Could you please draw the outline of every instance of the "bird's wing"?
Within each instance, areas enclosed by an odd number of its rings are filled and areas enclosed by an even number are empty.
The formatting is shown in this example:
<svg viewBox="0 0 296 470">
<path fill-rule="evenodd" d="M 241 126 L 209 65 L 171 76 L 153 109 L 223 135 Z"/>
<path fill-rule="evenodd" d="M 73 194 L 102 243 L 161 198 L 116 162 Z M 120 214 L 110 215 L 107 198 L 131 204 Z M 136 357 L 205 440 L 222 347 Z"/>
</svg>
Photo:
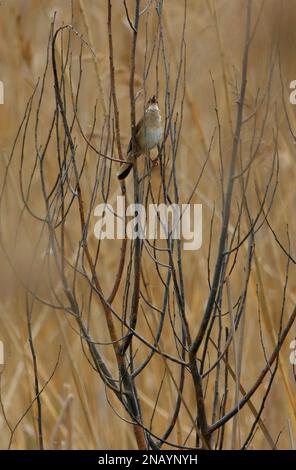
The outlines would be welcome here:
<svg viewBox="0 0 296 470">
<path fill-rule="evenodd" d="M 142 117 L 138 123 L 137 122 L 136 129 L 136 136 L 138 136 L 139 131 L 142 125 L 143 118 Z M 132 139 L 131 137 L 129 144 L 127 152 L 127 154 L 131 153 L 132 149 Z"/>
</svg>

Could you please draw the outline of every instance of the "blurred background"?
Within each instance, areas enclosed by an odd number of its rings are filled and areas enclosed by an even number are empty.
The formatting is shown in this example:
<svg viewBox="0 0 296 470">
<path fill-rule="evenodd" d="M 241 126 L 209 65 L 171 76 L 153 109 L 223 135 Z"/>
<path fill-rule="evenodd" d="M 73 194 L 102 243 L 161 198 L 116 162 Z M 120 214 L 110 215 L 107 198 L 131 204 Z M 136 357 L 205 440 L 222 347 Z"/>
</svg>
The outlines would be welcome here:
<svg viewBox="0 0 296 470">
<path fill-rule="evenodd" d="M 79 116 L 87 135 L 91 129 L 94 105 L 97 100 L 98 117 L 95 138 L 99 143 L 104 114 L 104 106 L 108 105 L 110 87 L 107 18 L 107 3 L 103 0 L 73 0 L 73 17 L 69 0 L 2 0 L 0 6 L 0 79 L 4 85 L 4 104 L 0 106 L 0 181 L 2 186 L 16 135 L 37 80 L 43 75 L 51 21 L 55 12 L 55 26 L 70 23 L 92 44 L 97 56 L 101 87 L 91 53 L 85 49 L 82 56 L 83 74 L 79 104 Z M 177 159 L 180 200 L 186 202 L 203 167 L 214 130 L 217 126 L 213 88 L 214 81 L 221 126 L 223 160 L 226 169 L 230 158 L 241 67 L 247 4 L 246 0 L 188 0 L 186 24 L 186 72 L 177 101 L 177 111 L 181 109 L 182 92 L 184 92 L 183 122 Z M 60 348 L 60 359 L 56 372 L 42 393 L 45 448 L 104 449 L 131 449 L 137 447 L 131 426 L 119 417 L 127 418 L 123 409 L 105 388 L 83 353 L 79 336 L 66 313 L 35 301 L 32 322 L 41 386 L 48 380 L 55 366 Z M 282 244 L 287 247 L 287 225 L 290 233 L 290 253 L 295 256 L 295 144 L 288 127 L 283 102 L 286 106 L 291 125 L 295 125 L 295 108 L 289 102 L 289 83 L 296 78 L 296 3 L 290 0 L 254 0 L 252 15 L 253 24 L 259 19 L 250 54 L 246 102 L 251 114 L 258 90 L 266 87 L 275 50 L 279 53 L 283 78 L 281 83 L 277 58 L 270 90 L 270 108 L 259 151 L 252 167 L 252 181 L 247 191 L 250 207 L 259 209 L 254 182 L 263 190 L 269 177 L 272 162 L 274 131 L 278 129 L 278 150 L 279 164 L 278 187 L 270 215 L 271 224 Z M 1 375 L 0 449 L 8 448 L 11 433 L 7 424 L 14 428 L 34 398 L 34 378 L 28 340 L 25 296 L 20 280 L 32 275 L 30 265 L 33 256 L 38 266 L 39 293 L 45 300 L 49 291 L 42 259 L 47 244 L 42 242 L 35 253 L 40 227 L 34 218 L 22 211 L 20 170 L 21 140 L 19 140 L 9 168 L 2 206 L 1 243 L 6 253 L 0 252 L 0 340 L 4 342 L 5 360 Z M 252 386 L 275 344 L 283 299 L 287 260 L 270 230 L 265 225 L 256 237 L 256 254 L 250 277 L 241 378 L 246 391 Z M 203 204 L 203 247 L 197 252 L 184 253 L 184 280 L 187 299 L 187 314 L 192 332 L 196 333 L 209 292 L 207 270 L 211 218 L 215 207 L 212 245 L 211 270 L 214 264 L 221 221 L 221 207 L 219 144 L 215 139 L 209 160 L 192 202 Z M 281 364 L 261 418 L 280 449 L 292 449 L 296 438 L 296 403 L 295 382 L 289 358 L 291 351 L 289 344 L 295 336 L 295 325 L 288 336 L 280 355 Z M 113 0 L 113 25 L 114 62 L 122 147 L 126 149 L 130 136 L 129 87 L 131 32 L 122 0 Z M 171 81 L 176 80 L 184 17 L 184 1 L 165 0 L 163 6 L 163 27 Z M 141 378 L 138 388 L 144 414 L 149 422 L 160 383 L 164 375 L 165 363 L 155 356 L 150 368 Z M 136 60 L 136 91 L 141 88 L 147 41 L 151 48 L 158 20 L 153 1 L 149 12 L 140 21 Z M 12 449 L 36 449 L 36 410 L 34 406 L 24 417 L 13 435 Z M 158 434 L 167 426 L 174 397 L 171 381 L 166 376 L 155 414 L 153 428 Z M 118 261 L 120 245 L 107 245 L 98 265 L 98 275 L 105 290 L 109 291 Z M 44 140 L 55 105 L 51 69 L 46 80 L 40 123 L 40 141 Z M 27 187 L 35 158 L 34 119 L 28 128 L 23 166 L 24 187 Z M 240 251 L 237 268 L 230 279 L 233 298 L 238 296 L 242 285 L 247 246 Z M 295 266 L 291 263 L 287 288 L 284 321 L 288 319 L 296 300 Z M 171 438 L 175 442 L 183 442 L 190 431 L 191 421 L 184 409 Z M 102 312 L 98 308 L 93 325 L 95 337 L 103 341 L 109 341 Z M 157 278 L 149 275 L 149 261 L 143 264 L 155 304 L 161 300 L 161 287 Z M 42 215 L 43 206 L 38 179 L 33 181 L 29 204 Z M 92 187 L 96 156 L 92 152 L 86 160 L 84 188 Z M 67 224 L 68 245 L 79 239 L 79 221 L 74 216 Z M 242 435 L 248 430 L 254 418 L 246 406 L 239 415 Z M 270 448 L 260 429 L 252 441 L 251 448 Z M 159 74 L 159 106 L 164 109 L 165 78 L 161 68 Z M 55 181 L 56 166 L 48 156 L 45 168 L 47 181 Z M 120 190 L 115 175 L 117 170 L 116 163 L 112 169 L 111 195 L 114 201 Z M 151 71 L 146 84 L 148 97 L 156 91 L 155 72 Z M 188 379 L 184 393 L 188 406 L 194 408 L 192 385 Z M 242 134 L 242 145 L 249 145 L 253 127 L 247 123 Z M 235 384 L 229 381 L 229 408 L 234 405 Z M 226 425 L 225 448 L 231 448 L 231 424 Z M 155 189 L 160 185 L 159 169 L 152 171 L 152 184 Z M 252 399 L 255 406 L 260 407 L 264 384 Z M 73 67 L 78 67 L 79 47 L 73 43 Z M 259 337 L 259 311 L 264 339 L 264 349 Z M 149 336 L 144 321 L 140 320 L 139 331 Z M 114 305 L 120 311 L 122 294 L 120 290 Z M 137 102 L 137 115 L 142 114 L 143 96 Z M 135 1 L 127 0 L 128 9 L 133 14 Z M 133 185 L 131 178 L 127 183 L 127 191 L 130 196 Z M 258 119 L 264 119 L 264 109 L 260 109 Z M 92 236 L 89 244 L 94 248 L 97 242 Z M 107 358 L 112 362 L 112 353 L 106 352 Z M 195 445 L 191 436 L 186 444 Z"/>
</svg>

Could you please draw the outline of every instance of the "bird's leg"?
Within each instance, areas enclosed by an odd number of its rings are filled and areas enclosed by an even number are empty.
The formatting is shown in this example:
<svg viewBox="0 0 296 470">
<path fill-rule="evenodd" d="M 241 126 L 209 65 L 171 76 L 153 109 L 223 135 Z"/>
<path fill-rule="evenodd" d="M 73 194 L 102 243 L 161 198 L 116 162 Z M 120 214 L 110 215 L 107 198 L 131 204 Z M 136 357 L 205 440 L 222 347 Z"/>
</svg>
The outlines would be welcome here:
<svg viewBox="0 0 296 470">
<path fill-rule="evenodd" d="M 152 159 L 149 151 L 149 158 L 152 164 L 152 167 L 156 167 L 159 166 L 159 158 L 158 160 L 159 154 L 158 154 L 156 158 L 153 159 L 153 157 Z"/>
</svg>

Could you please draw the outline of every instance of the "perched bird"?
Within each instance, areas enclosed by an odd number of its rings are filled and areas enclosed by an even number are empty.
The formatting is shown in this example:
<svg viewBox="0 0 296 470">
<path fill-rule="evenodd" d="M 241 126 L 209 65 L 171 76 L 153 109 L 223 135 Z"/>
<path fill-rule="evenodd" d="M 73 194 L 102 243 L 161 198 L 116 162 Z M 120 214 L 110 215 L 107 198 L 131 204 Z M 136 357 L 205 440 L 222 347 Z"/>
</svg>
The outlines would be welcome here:
<svg viewBox="0 0 296 470">
<path fill-rule="evenodd" d="M 133 160 L 143 154 L 152 149 L 161 142 L 162 136 L 162 130 L 161 117 L 156 96 L 152 96 L 148 101 L 145 110 L 144 115 L 136 126 L 136 132 L 134 148 L 134 152 L 132 154 L 132 140 L 130 141 L 127 153 L 127 162 L 123 163 L 117 175 L 118 179 L 121 180 L 127 177 L 133 165 Z"/>
</svg>

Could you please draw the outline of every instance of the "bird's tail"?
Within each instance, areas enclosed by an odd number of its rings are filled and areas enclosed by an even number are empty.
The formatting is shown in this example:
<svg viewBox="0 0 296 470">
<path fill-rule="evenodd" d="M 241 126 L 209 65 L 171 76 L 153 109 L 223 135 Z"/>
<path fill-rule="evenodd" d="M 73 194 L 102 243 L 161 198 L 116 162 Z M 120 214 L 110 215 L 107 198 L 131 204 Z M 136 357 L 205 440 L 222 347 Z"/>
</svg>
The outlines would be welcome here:
<svg viewBox="0 0 296 470">
<path fill-rule="evenodd" d="M 133 165 L 131 164 L 133 163 L 123 163 L 121 167 L 120 168 L 119 172 L 117 173 L 117 177 L 120 181 L 121 180 L 127 177 L 131 170 Z"/>
</svg>

